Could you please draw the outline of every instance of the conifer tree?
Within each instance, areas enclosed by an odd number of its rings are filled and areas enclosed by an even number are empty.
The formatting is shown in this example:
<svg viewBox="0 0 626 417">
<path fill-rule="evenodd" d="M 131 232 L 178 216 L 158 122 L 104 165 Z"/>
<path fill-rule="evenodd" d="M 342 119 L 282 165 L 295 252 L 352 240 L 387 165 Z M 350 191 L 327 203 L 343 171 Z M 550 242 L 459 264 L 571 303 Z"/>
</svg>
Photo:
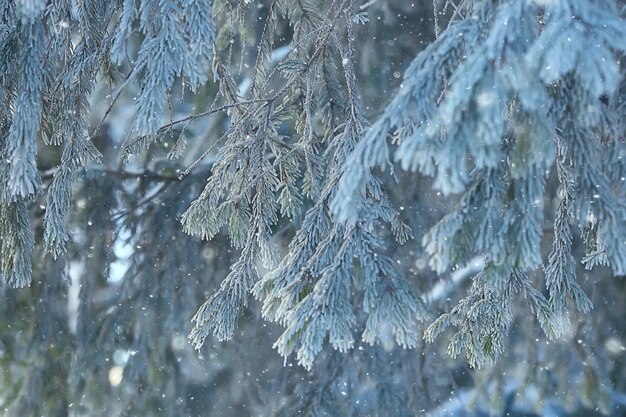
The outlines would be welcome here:
<svg viewBox="0 0 626 417">
<path fill-rule="evenodd" d="M 217 415 L 416 415 L 451 399 L 478 412 L 507 415 L 523 409 L 541 413 L 593 409 L 609 415 L 624 407 L 624 313 L 626 262 L 626 8 L 622 0 L 449 0 L 420 5 L 396 0 L 82 0 L 0 0 L 0 272 L 2 369 L 0 407 L 8 415 L 202 415 L 210 410 Z"/>
</svg>

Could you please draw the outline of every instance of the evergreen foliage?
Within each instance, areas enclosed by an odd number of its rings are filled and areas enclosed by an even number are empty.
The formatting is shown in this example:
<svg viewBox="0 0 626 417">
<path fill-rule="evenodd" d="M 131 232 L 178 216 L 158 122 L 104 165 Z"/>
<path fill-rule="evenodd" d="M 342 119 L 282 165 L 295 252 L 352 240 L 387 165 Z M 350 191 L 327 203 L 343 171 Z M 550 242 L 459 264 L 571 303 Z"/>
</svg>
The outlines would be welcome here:
<svg viewBox="0 0 626 417">
<path fill-rule="evenodd" d="M 117 0 L 0 0 L 0 268 L 2 305 L 0 350 L 9 360 L 2 363 L 0 406 L 15 415 L 138 415 L 192 415 L 194 386 L 229 380 L 251 398 L 233 412 L 267 415 L 408 415 L 444 400 L 454 377 L 434 375 L 438 366 L 469 374 L 456 358 L 463 354 L 475 374 L 490 376 L 519 354 L 510 340 L 530 345 L 537 335 L 524 319 L 532 315 L 552 344 L 546 351 L 579 356 L 590 365 L 582 379 L 588 393 L 584 406 L 611 413 L 615 393 L 626 392 L 622 363 L 599 360 L 599 347 L 621 336 L 611 327 L 624 317 L 597 307 L 596 285 L 619 307 L 626 294 L 620 276 L 626 275 L 626 27 L 623 0 L 485 0 L 443 1 L 421 6 L 411 20 L 407 51 L 397 58 L 407 68 L 396 90 L 379 80 L 392 78 L 391 64 L 365 47 L 378 37 L 400 44 L 405 26 L 388 26 L 414 6 L 391 0 Z M 500 399 L 521 387 L 514 382 L 472 386 L 477 399 L 498 389 Z M 243 376 L 247 357 L 264 373 L 255 395 Z M 478 259 L 482 266 L 469 285 L 444 278 L 450 274 L 462 274 Z M 292 357 L 303 367 L 281 367 L 279 357 L 254 346 L 261 343 L 274 347 L 290 366 Z M 216 413 L 231 408 L 217 393 L 204 393 Z M 539 380 L 536 369 L 523 369 L 547 398 L 550 383 Z M 440 276 L 453 294 L 449 299 L 432 289 Z M 579 336 L 594 318 L 611 325 Z M 44 386 L 69 387 L 53 401 Z M 553 378 L 568 381 L 578 361 Z M 584 282 L 589 269 L 608 278 Z M 503 402 L 489 407 L 503 413 L 513 409 Z M 118 405 L 106 403 L 117 386 Z M 203 356 L 195 356 L 183 334 Z"/>
<path fill-rule="evenodd" d="M 486 256 L 490 278 L 476 277 L 469 296 L 451 313 L 463 316 L 467 327 L 454 338 L 449 350 L 454 356 L 465 346 L 470 364 L 484 363 L 468 335 L 473 334 L 482 346 L 494 346 L 493 352 L 501 351 L 501 321 L 506 319 L 505 309 L 512 299 L 499 299 L 493 312 L 491 288 L 503 297 L 514 296 L 507 281 L 523 288 L 531 309 L 536 310 L 543 329 L 551 339 L 567 330 L 565 300 L 571 294 L 578 309 L 588 312 L 592 305 L 576 281 L 572 269 L 570 222 L 578 224 L 585 233 L 590 249 L 585 256 L 585 264 L 609 263 L 616 275 L 624 275 L 626 216 L 623 178 L 611 178 L 611 167 L 602 161 L 612 150 L 623 156 L 623 134 L 608 121 L 618 116 L 611 107 L 620 102 L 620 58 L 626 49 L 626 28 L 610 2 L 597 3 L 572 1 L 536 2 L 516 1 L 512 2 L 481 2 L 458 23 L 453 21 L 446 32 L 416 57 L 404 76 L 406 83 L 347 161 L 340 192 L 333 203 L 334 212 L 346 222 L 358 215 L 357 204 L 362 198 L 363 171 L 388 163 L 391 151 L 386 142 L 391 133 L 398 146 L 394 156 L 404 169 L 434 177 L 433 187 L 444 194 L 463 193 L 458 205 L 421 238 L 430 257 L 429 264 L 438 274 L 467 263 L 474 255 Z M 557 166 L 562 197 L 555 220 L 553 249 L 545 272 L 550 301 L 524 283 L 523 274 L 541 265 L 541 242 L 546 178 L 555 164 L 556 147 L 559 155 Z M 452 322 L 445 314 L 425 334 L 430 340 Z M 496 318 L 485 323 L 470 319 L 473 315 Z"/>
</svg>

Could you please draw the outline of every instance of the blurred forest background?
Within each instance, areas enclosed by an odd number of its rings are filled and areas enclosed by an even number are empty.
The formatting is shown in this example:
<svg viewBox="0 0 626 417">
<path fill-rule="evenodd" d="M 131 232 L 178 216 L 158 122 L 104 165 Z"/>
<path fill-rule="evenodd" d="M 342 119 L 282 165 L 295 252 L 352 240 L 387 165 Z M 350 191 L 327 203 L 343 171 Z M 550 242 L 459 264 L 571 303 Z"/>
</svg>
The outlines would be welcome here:
<svg viewBox="0 0 626 417">
<path fill-rule="evenodd" d="M 8 416 L 190 416 L 532 416 L 565 416 L 626 415 L 626 281 L 601 265 L 588 272 L 578 263 L 578 280 L 595 307 L 589 315 L 573 314 L 571 331 L 556 340 L 548 340 L 525 308 L 516 316 L 508 334 L 504 351 L 495 364 L 472 370 L 463 356 L 452 360 L 446 353 L 447 337 L 405 351 L 391 337 L 373 346 L 360 341 L 345 354 L 326 346 L 308 372 L 291 356 L 284 360 L 272 346 L 282 331 L 280 326 L 262 319 L 260 303 L 251 299 L 231 340 L 222 342 L 210 335 L 198 352 L 188 340 L 193 315 L 220 285 L 240 255 L 223 233 L 206 242 L 183 233 L 180 217 L 203 189 L 219 146 L 217 142 L 228 127 L 228 111 L 216 112 L 162 129 L 158 141 L 142 154 L 123 157 L 140 87 L 123 81 L 132 68 L 125 63 L 102 68 L 89 100 L 88 129 L 102 157 L 101 163 L 88 164 L 80 173 L 74 187 L 69 223 L 71 237 L 67 254 L 56 259 L 43 253 L 44 195 L 30 206 L 35 236 L 32 285 L 17 290 L 0 283 L 0 414 Z M 443 31 L 465 1 L 378 0 L 357 4 L 362 22 L 354 26 L 354 67 L 364 115 L 374 121 L 399 89 L 409 63 Z M 428 319 L 420 325 L 420 333 L 443 311 L 448 311 L 463 297 L 472 277 L 483 267 L 480 258 L 441 277 L 428 268 L 420 236 L 446 214 L 455 201 L 432 190 L 432 180 L 398 171 L 395 178 L 383 172 L 391 200 L 398 206 L 417 238 L 401 246 L 389 238 L 385 249 L 397 262 L 397 267 L 426 302 Z M 216 49 L 242 92 L 248 88 L 270 1 L 215 0 Z M 209 110 L 219 89 L 213 78 L 194 93 L 177 78 L 167 99 L 164 124 Z M 62 147 L 40 142 L 37 162 L 44 189 L 49 187 L 61 157 Z M 271 67 L 277 66 L 294 31 L 286 19 L 278 19 Z M 545 207 L 545 233 L 550 233 L 556 207 L 558 180 L 554 172 L 548 177 Z M 274 228 L 274 238 L 283 254 L 298 227 L 283 218 Z M 576 260 L 585 256 L 585 244 L 576 236 L 573 243 Z M 128 36 L 130 54 L 139 47 L 142 37 L 138 32 Z M 550 235 L 544 237 L 544 260 L 551 249 Z M 174 147 L 180 156 L 177 160 L 168 157 Z M 124 88 L 110 87 L 112 79 Z M 120 14 L 113 13 L 112 29 Z M 188 175 L 179 175 L 193 165 Z"/>
</svg>

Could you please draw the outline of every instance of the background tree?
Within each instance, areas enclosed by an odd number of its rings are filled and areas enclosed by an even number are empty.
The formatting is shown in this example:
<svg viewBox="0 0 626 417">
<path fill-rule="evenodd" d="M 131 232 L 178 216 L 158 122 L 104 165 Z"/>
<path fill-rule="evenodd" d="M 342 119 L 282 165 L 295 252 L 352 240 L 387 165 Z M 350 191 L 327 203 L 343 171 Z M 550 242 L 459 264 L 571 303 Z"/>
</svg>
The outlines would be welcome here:
<svg viewBox="0 0 626 417">
<path fill-rule="evenodd" d="M 624 2 L 607 0 L 472 0 L 419 3 L 391 0 L 230 0 L 0 1 L 0 276 L 1 411 L 16 416 L 381 415 L 510 415 L 534 412 L 540 415 L 622 415 L 626 403 L 624 322 L 626 253 L 626 103 Z"/>
</svg>

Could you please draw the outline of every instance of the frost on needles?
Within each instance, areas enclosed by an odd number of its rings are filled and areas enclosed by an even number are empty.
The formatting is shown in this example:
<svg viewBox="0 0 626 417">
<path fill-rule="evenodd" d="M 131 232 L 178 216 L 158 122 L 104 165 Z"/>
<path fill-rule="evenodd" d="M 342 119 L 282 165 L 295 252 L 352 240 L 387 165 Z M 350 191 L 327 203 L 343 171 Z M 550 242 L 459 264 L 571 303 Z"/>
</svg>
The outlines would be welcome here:
<svg viewBox="0 0 626 417">
<path fill-rule="evenodd" d="M 433 186 L 444 194 L 461 194 L 457 206 L 421 238 L 432 268 L 440 273 L 468 263 L 475 255 L 484 256 L 487 267 L 475 277 L 469 294 L 453 310 L 437 319 L 424 334 L 430 342 L 449 325 L 457 328 L 447 351 L 454 357 L 464 350 L 471 365 L 490 363 L 501 350 L 504 333 L 511 319 L 510 304 L 520 290 L 548 337 L 559 337 L 568 327 L 567 299 L 571 297 L 575 307 L 586 313 L 592 306 L 576 281 L 571 246 L 571 226 L 578 226 L 588 247 L 584 265 L 608 264 L 617 276 L 626 274 L 626 203 L 623 173 L 626 166 L 623 121 L 625 100 L 623 71 L 620 67 L 626 47 L 626 27 L 610 1 L 559 1 L 543 2 L 522 1 L 502 2 L 478 2 L 469 18 L 451 24 L 441 36 L 417 56 L 405 74 L 400 91 L 349 156 L 332 207 L 336 216 L 347 222 L 359 215 L 356 202 L 364 198 L 362 186 L 366 173 L 394 158 L 404 169 L 434 178 Z M 526 274 L 542 266 L 540 251 L 546 178 L 555 167 L 558 173 L 560 200 L 553 226 L 554 242 L 545 270 L 547 297 L 531 286 Z M 391 150 L 388 137 L 398 147 Z"/>
<path fill-rule="evenodd" d="M 413 60 L 391 102 L 375 118 L 365 113 L 355 69 L 356 25 L 366 24 L 365 5 L 354 1 L 270 0 L 255 45 L 247 44 L 245 13 L 250 1 L 175 0 L 65 1 L 32 0 L 0 3 L 0 238 L 0 274 L 10 287 L 30 286 L 35 233 L 29 209 L 41 194 L 46 202 L 41 234 L 47 253 L 62 259 L 73 237 L 67 225 L 77 179 L 103 158 L 92 142 L 90 98 L 98 81 L 109 84 L 113 104 L 130 85 L 135 89 L 135 110 L 124 146 L 125 159 L 150 156 L 177 127 L 179 133 L 166 158 L 175 159 L 185 154 L 185 128 L 205 115 L 223 114 L 224 133 L 207 144 L 177 175 L 148 174 L 168 182 L 192 178 L 203 185 L 180 218 L 185 233 L 207 240 L 226 234 L 237 256 L 223 282 L 194 315 L 190 339 L 198 349 L 212 333 L 221 341 L 232 337 L 252 294 L 260 301 L 262 315 L 285 329 L 274 345 L 284 357 L 293 354 L 309 370 L 326 342 L 343 353 L 353 347 L 358 338 L 372 345 L 390 335 L 402 348 L 415 348 L 421 337 L 419 322 L 427 317 L 428 306 L 399 268 L 392 249 L 421 240 L 430 268 L 442 275 L 480 256 L 486 262 L 463 299 L 429 326 L 424 335 L 429 342 L 450 327 L 456 328 L 447 351 L 454 357 L 464 352 L 471 366 L 491 363 L 503 349 L 516 298 L 523 299 L 549 338 L 557 337 L 567 330 L 572 306 L 585 313 L 593 306 L 576 278 L 576 264 L 609 266 L 616 276 L 626 274 L 626 238 L 625 153 L 626 87 L 623 58 L 626 47 L 626 26 L 611 0 L 468 0 L 452 16 L 446 29 Z M 396 166 L 421 179 L 432 177 L 433 188 L 456 202 L 431 229 L 416 234 L 393 202 L 389 186 Z M 164 120 L 171 111 L 173 91 L 198 93 L 209 84 L 215 97 L 210 109 L 178 120 Z M 62 146 L 62 154 L 45 191 L 37 164 L 38 146 Z M 552 229 L 543 231 L 548 176 L 558 176 L 558 203 Z M 588 251 L 582 260 L 571 254 L 574 233 L 580 233 Z M 246 63 L 232 61 L 236 54 L 254 54 L 254 65 L 245 73 Z M 547 235 L 553 235 L 549 259 L 542 259 L 540 248 Z M 543 268 L 546 281 L 538 288 L 532 277 Z M 188 175 L 198 166 L 211 172 L 203 178 Z M 290 38 L 276 33 L 280 22 L 287 22 Z"/>
</svg>

